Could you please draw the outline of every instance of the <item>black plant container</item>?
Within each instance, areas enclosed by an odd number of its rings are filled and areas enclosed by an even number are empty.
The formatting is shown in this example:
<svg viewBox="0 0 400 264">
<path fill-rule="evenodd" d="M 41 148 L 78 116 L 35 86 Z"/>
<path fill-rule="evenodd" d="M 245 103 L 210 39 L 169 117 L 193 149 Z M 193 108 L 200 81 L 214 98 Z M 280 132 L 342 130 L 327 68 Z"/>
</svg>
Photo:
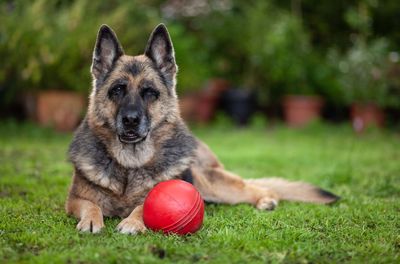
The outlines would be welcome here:
<svg viewBox="0 0 400 264">
<path fill-rule="evenodd" d="M 256 97 L 254 91 L 244 89 L 234 88 L 228 90 L 224 92 L 221 98 L 221 104 L 223 109 L 227 114 L 229 116 L 233 119 L 236 124 L 240 126 L 244 126 L 248 124 L 252 115 L 253 115 L 257 108 Z"/>
</svg>

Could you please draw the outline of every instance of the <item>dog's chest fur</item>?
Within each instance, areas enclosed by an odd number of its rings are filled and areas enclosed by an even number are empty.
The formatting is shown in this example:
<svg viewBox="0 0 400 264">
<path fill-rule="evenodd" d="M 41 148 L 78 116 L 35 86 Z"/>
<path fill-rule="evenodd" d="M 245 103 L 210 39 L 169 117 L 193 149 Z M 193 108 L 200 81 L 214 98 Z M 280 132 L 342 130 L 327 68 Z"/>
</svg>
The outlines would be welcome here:
<svg viewBox="0 0 400 264">
<path fill-rule="evenodd" d="M 136 165 L 135 160 L 140 160 L 137 155 L 142 155 L 140 149 L 131 152 L 132 157 L 124 157 L 129 160 L 125 162 L 114 157 L 115 152 L 95 135 L 91 131 L 86 121 L 81 126 L 77 131 L 70 147 L 69 155 L 71 161 L 75 167 L 75 171 L 74 182 L 71 188 L 71 194 L 91 201 L 99 205 L 102 209 L 104 215 L 125 217 L 137 206 L 143 203 L 144 198 L 150 189 L 156 184 L 161 181 L 176 178 L 180 178 L 183 172 L 189 168 L 192 162 L 196 141 L 183 124 L 178 124 L 170 126 L 168 134 L 161 130 L 157 133 L 156 131 L 150 135 L 153 149 L 153 155 L 149 160 L 140 166 L 128 166 L 131 164 Z M 115 142 L 111 142 L 115 146 Z M 125 152 L 129 153 L 126 149 Z"/>
</svg>

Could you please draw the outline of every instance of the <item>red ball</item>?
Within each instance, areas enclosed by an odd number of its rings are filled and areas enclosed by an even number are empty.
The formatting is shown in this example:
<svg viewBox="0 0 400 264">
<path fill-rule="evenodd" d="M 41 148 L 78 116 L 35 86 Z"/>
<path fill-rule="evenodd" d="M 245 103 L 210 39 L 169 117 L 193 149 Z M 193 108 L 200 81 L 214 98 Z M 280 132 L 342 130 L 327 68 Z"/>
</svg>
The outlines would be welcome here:
<svg viewBox="0 0 400 264">
<path fill-rule="evenodd" d="M 169 180 L 157 184 L 148 194 L 144 202 L 143 209 L 143 219 L 146 226 L 155 231 L 162 231 L 165 233 L 174 233 L 184 235 L 184 234 L 193 233 L 200 229 L 203 221 L 204 213 L 204 203 L 202 198 L 196 188 L 191 184 L 181 180 Z"/>
</svg>

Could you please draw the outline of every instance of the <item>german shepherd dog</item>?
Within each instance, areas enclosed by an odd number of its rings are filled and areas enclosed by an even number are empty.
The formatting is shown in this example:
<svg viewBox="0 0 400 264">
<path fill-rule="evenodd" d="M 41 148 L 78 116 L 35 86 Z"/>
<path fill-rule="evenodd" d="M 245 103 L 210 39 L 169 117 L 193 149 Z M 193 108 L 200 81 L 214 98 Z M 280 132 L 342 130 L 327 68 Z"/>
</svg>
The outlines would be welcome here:
<svg viewBox="0 0 400 264">
<path fill-rule="evenodd" d="M 176 91 L 176 75 L 178 70 L 175 60 L 173 45 L 166 27 L 162 23 L 153 30 L 143 55 L 129 56 L 125 54 L 113 30 L 106 25 L 100 26 L 94 50 L 91 71 L 93 83 L 87 114 L 75 133 L 69 151 L 69 158 L 74 166 L 73 180 L 66 203 L 66 211 L 80 220 L 76 229 L 86 232 L 98 233 L 104 226 L 103 216 L 117 216 L 123 218 L 117 227 L 118 232 L 129 234 L 136 234 L 146 230 L 142 217 L 142 206 L 147 193 L 159 182 L 172 179 L 182 179 L 191 181 L 201 194 L 205 201 L 230 204 L 248 203 L 261 210 L 273 210 L 277 205 L 279 200 L 289 200 L 327 204 L 336 201 L 338 197 L 317 187 L 302 182 L 291 182 L 281 179 L 251 179 L 245 180 L 226 170 L 206 145 L 192 135 L 180 116 Z"/>
</svg>

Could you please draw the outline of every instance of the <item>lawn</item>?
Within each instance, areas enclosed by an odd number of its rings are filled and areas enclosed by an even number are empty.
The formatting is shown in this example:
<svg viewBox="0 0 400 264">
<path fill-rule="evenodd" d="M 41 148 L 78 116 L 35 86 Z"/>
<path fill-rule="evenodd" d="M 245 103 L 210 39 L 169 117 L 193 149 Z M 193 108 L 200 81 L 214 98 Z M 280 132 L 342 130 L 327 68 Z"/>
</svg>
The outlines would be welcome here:
<svg viewBox="0 0 400 264">
<path fill-rule="evenodd" d="M 210 145 L 227 168 L 247 178 L 258 178 L 270 175 L 311 182 L 342 196 L 340 202 L 330 206 L 283 202 L 272 212 L 258 211 L 248 205 L 229 206 L 212 204 L 206 206 L 206 215 L 203 227 L 198 233 L 190 236 L 166 236 L 151 232 L 136 236 L 122 235 L 114 230 L 120 219 L 105 219 L 106 228 L 98 235 L 78 233 L 75 229 L 77 221 L 64 213 L 64 203 L 71 179 L 72 167 L 66 160 L 66 154 L 71 134 L 59 134 L 28 124 L 18 124 L 8 121 L 0 123 L 0 263 L 26 262 L 39 263 L 91 263 L 102 262 L 111 263 L 194 262 L 233 263 L 326 263 L 330 262 L 377 263 L 400 263 L 400 135 L 386 131 L 373 131 L 358 137 L 346 126 L 316 125 L 307 129 L 293 130 L 280 126 L 266 129 L 258 126 L 248 129 L 234 129 L 230 127 L 216 126 L 195 128 L 195 134 Z"/>
</svg>

